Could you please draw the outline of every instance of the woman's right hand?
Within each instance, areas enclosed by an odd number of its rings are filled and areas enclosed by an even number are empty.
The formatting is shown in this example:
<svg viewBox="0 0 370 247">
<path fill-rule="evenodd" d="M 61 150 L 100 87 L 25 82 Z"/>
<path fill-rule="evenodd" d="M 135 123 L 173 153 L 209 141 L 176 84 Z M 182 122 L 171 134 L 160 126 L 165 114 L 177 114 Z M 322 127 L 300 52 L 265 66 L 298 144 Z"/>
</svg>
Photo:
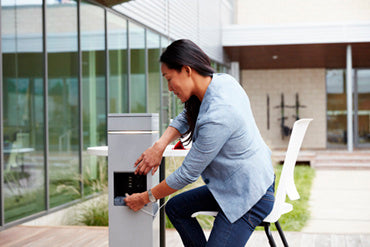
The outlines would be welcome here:
<svg viewBox="0 0 370 247">
<path fill-rule="evenodd" d="M 151 147 L 149 148 L 141 154 L 141 156 L 136 160 L 135 164 L 136 170 L 135 169 L 135 174 L 145 175 L 152 170 L 152 174 L 153 176 L 158 169 L 158 168 L 161 162 L 164 150 L 161 146 L 160 144 L 156 143 Z"/>
</svg>

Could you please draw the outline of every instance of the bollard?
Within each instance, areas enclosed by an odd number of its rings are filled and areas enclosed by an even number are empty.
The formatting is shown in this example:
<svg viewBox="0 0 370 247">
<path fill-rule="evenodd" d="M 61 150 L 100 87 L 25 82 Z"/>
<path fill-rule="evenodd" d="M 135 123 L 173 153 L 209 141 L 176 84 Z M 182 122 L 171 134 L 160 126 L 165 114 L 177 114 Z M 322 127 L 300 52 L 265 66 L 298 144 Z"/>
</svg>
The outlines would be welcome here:
<svg viewBox="0 0 370 247">
<path fill-rule="evenodd" d="M 108 173 L 109 205 L 109 247 L 128 246 L 147 247 L 151 246 L 155 247 L 159 247 L 159 217 L 154 217 L 157 213 L 158 207 L 158 203 L 148 203 L 142 210 L 135 212 L 130 209 L 125 205 L 123 200 L 126 194 L 141 193 L 153 187 L 159 183 L 159 172 L 152 176 L 150 172 L 146 175 L 134 175 L 135 168 L 134 164 L 138 157 L 159 138 L 159 118 L 158 114 L 108 114 Z"/>
</svg>

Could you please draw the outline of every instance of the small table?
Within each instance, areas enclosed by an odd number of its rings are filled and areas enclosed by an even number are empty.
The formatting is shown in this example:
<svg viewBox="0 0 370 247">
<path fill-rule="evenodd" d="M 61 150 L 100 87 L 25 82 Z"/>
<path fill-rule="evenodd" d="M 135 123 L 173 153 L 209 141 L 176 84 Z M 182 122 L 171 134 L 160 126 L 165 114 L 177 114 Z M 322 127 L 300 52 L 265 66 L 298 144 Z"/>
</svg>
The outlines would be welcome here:
<svg viewBox="0 0 370 247">
<path fill-rule="evenodd" d="M 164 152 L 159 171 L 160 181 L 163 181 L 165 178 L 165 157 L 185 157 L 189 151 L 189 149 L 173 149 L 175 145 L 168 145 L 165 150 Z M 165 214 L 164 207 L 162 207 L 162 206 L 165 202 L 165 198 L 161 199 L 160 200 L 160 207 L 161 207 L 160 212 L 160 247 L 164 247 L 166 246 L 165 235 Z M 99 146 L 95 147 L 89 147 L 87 148 L 87 152 L 92 155 L 101 156 L 108 156 L 108 146 Z"/>
<path fill-rule="evenodd" d="M 20 163 L 22 174 L 24 171 L 24 155 L 25 153 L 29 153 L 35 151 L 35 149 L 33 148 L 29 148 L 25 147 L 27 148 L 7 148 L 3 150 L 4 154 L 8 154 L 10 156 L 12 154 L 20 154 L 21 160 L 21 165 Z M 14 168 L 14 164 L 9 164 L 9 160 L 8 163 L 8 167 L 3 168 L 5 169 L 9 168 L 9 169 L 13 166 Z M 17 162 L 17 160 L 14 161 Z"/>
<path fill-rule="evenodd" d="M 163 156 L 164 157 L 185 157 L 189 151 L 189 149 L 173 149 L 174 147 L 174 145 L 168 145 L 165 150 Z M 87 148 L 87 152 L 92 155 L 101 156 L 108 156 L 108 146 L 98 146 L 94 147 L 89 147 Z"/>
</svg>

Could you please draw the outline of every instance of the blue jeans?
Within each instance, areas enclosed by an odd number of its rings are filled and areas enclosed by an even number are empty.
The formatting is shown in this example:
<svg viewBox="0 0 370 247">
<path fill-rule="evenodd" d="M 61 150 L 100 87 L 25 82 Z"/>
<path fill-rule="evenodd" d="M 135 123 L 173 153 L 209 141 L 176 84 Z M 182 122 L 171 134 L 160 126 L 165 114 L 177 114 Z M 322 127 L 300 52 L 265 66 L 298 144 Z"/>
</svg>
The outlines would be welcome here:
<svg viewBox="0 0 370 247">
<path fill-rule="evenodd" d="M 200 187 L 180 194 L 170 199 L 166 205 L 166 213 L 171 222 L 179 233 L 185 247 L 196 247 L 200 246 L 217 247 L 233 247 L 244 246 L 255 229 L 271 211 L 274 203 L 274 182 L 268 189 L 266 193 L 248 212 L 235 222 L 231 224 L 206 186 Z M 220 211 L 215 219 L 208 243 L 201 227 L 196 219 L 191 217 L 193 213 L 199 211 Z"/>
</svg>

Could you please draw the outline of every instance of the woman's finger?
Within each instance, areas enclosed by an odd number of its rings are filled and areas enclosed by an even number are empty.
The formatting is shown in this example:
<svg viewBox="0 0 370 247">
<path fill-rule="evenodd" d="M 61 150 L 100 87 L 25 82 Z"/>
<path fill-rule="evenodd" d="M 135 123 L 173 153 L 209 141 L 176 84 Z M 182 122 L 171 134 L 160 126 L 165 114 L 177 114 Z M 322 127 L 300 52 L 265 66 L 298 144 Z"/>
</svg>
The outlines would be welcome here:
<svg viewBox="0 0 370 247">
<path fill-rule="evenodd" d="M 140 170 L 142 166 L 142 162 L 141 162 L 137 164 L 136 169 L 134 173 L 136 174 L 140 173 Z"/>
<path fill-rule="evenodd" d="M 152 169 L 150 167 L 146 167 L 146 169 L 144 171 L 144 175 L 145 175 Z"/>
<path fill-rule="evenodd" d="M 139 174 L 143 175 L 147 175 L 146 174 L 145 172 L 147 168 L 149 168 L 149 166 L 145 164 L 143 164 L 140 168 Z"/>
<path fill-rule="evenodd" d="M 150 167 L 149 163 L 148 162 L 148 161 L 143 159 L 138 165 L 136 171 L 134 172 L 141 174 L 143 174 L 147 167 Z"/>
<path fill-rule="evenodd" d="M 140 156 L 136 161 L 134 165 L 134 167 L 135 167 L 141 163 L 143 159 L 143 154 L 140 155 Z"/>
<path fill-rule="evenodd" d="M 158 166 L 157 166 L 153 168 L 152 171 L 152 175 L 154 175 L 158 169 L 160 167 Z"/>
<path fill-rule="evenodd" d="M 136 171 L 135 169 L 135 174 L 137 174 L 141 175 L 142 174 L 142 170 L 144 166 L 142 161 L 139 166 L 138 164 Z"/>
</svg>

